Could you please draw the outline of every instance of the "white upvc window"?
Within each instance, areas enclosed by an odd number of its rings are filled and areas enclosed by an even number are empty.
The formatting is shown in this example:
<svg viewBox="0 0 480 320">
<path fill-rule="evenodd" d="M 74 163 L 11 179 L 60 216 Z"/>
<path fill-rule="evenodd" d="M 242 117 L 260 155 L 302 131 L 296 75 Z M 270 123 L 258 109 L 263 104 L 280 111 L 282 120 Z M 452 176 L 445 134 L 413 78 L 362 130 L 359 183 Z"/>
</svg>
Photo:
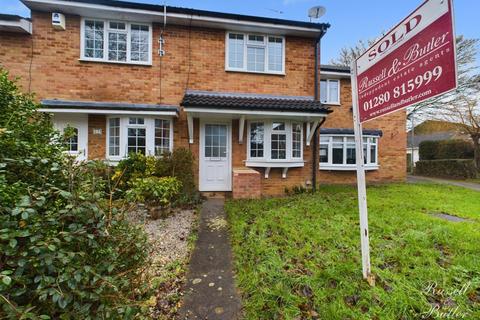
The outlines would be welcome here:
<svg viewBox="0 0 480 320">
<path fill-rule="evenodd" d="M 81 25 L 81 55 L 80 60 L 120 63 L 141 64 L 150 65 L 152 62 L 152 28 L 151 24 L 141 23 L 135 23 L 119 21 L 114 21 L 92 18 L 82 18 Z"/>
<path fill-rule="evenodd" d="M 275 120 L 271 121 L 263 120 L 253 120 L 248 123 L 247 161 L 266 162 L 303 162 L 303 124 L 299 122 L 294 122 L 283 120 Z"/>
<path fill-rule="evenodd" d="M 78 143 L 78 128 L 69 126 L 63 130 L 65 134 L 68 130 L 70 134 L 66 142 L 67 148 L 68 148 L 67 152 L 70 154 L 76 154 L 79 152 Z"/>
<path fill-rule="evenodd" d="M 356 167 L 356 153 L 354 135 L 322 135 L 320 137 L 319 158 L 320 166 L 320 170 L 354 170 Z M 366 169 L 378 169 L 378 137 L 374 136 L 368 136 L 363 138 L 363 145 L 364 161 Z"/>
<path fill-rule="evenodd" d="M 260 73 L 285 74 L 285 38 L 281 36 L 277 36 L 261 34 L 253 34 L 234 32 L 227 32 L 226 37 L 226 56 L 225 60 L 226 70 L 231 71 L 238 71 Z"/>
<path fill-rule="evenodd" d="M 170 141 L 172 137 L 171 131 L 172 129 L 171 120 L 165 119 L 155 119 L 155 155 L 160 156 L 165 153 L 171 151 L 170 146 L 171 145 Z"/>
<path fill-rule="evenodd" d="M 166 152 L 171 152 L 173 147 L 173 132 L 172 119 L 168 118 L 163 118 L 151 116 L 135 116 L 111 116 L 107 118 L 107 159 L 114 161 L 118 161 L 127 157 L 129 153 L 140 153 L 153 156 L 160 156 Z"/>
<path fill-rule="evenodd" d="M 325 104 L 334 104 L 339 105 L 340 103 L 340 80 L 336 79 L 322 79 L 320 82 L 320 101 Z"/>
</svg>

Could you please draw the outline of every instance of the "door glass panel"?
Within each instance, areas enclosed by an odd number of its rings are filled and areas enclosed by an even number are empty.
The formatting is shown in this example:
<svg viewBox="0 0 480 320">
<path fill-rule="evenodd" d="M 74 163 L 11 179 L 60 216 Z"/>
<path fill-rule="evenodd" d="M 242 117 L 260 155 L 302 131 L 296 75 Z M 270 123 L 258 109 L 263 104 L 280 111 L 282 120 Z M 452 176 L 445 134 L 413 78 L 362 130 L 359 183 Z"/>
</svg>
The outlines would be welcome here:
<svg viewBox="0 0 480 320">
<path fill-rule="evenodd" d="M 214 158 L 223 158 L 227 157 L 227 125 L 211 124 L 205 124 L 205 137 L 204 156 Z"/>
</svg>

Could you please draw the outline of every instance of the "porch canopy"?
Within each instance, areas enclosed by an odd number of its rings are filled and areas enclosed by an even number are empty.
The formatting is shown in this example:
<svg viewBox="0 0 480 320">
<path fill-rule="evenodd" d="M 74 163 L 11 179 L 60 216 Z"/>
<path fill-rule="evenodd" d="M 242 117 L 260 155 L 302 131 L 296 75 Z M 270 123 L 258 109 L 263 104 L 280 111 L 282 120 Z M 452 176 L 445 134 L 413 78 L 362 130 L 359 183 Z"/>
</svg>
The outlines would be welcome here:
<svg viewBox="0 0 480 320">
<path fill-rule="evenodd" d="M 154 104 L 141 104 L 117 102 L 76 101 L 70 100 L 46 99 L 41 101 L 42 108 L 38 110 L 42 112 L 55 113 L 75 113 L 98 114 L 114 114 L 118 115 L 125 114 L 167 116 L 178 116 L 179 112 L 178 106 Z"/>
<path fill-rule="evenodd" d="M 283 119 L 294 120 L 306 123 L 306 146 L 310 145 L 311 140 L 315 131 L 321 120 L 327 116 L 331 111 L 324 107 L 322 103 L 309 96 L 281 96 L 261 94 L 231 93 L 187 90 L 181 103 L 187 115 L 189 139 L 190 144 L 194 143 L 194 138 L 193 118 L 200 118 L 204 117 L 213 118 L 226 118 L 239 120 L 239 143 L 242 145 L 246 120 L 267 119 Z"/>
</svg>

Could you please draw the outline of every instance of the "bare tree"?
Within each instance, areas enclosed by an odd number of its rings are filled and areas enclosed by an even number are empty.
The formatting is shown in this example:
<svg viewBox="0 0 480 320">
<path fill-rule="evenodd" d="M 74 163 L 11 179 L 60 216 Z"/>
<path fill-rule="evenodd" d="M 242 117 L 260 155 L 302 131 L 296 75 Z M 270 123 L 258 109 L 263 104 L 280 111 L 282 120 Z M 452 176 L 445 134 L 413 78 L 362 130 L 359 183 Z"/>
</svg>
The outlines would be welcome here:
<svg viewBox="0 0 480 320">
<path fill-rule="evenodd" d="M 458 81 L 458 88 L 454 91 L 435 97 L 414 105 L 407 109 L 407 116 L 410 120 L 414 116 L 416 123 L 429 119 L 435 118 L 439 110 L 445 107 L 449 109 L 453 101 L 462 97 L 475 96 L 479 91 L 478 84 L 480 80 L 479 67 L 476 63 L 476 56 L 478 52 L 479 39 L 467 39 L 462 36 L 456 38 Z"/>
<path fill-rule="evenodd" d="M 352 47 L 344 47 L 341 49 L 337 58 L 330 60 L 330 64 L 338 66 L 345 66 L 350 67 L 351 63 L 368 49 L 372 45 L 374 44 L 375 40 L 368 40 L 366 41 L 360 40 Z"/>
</svg>

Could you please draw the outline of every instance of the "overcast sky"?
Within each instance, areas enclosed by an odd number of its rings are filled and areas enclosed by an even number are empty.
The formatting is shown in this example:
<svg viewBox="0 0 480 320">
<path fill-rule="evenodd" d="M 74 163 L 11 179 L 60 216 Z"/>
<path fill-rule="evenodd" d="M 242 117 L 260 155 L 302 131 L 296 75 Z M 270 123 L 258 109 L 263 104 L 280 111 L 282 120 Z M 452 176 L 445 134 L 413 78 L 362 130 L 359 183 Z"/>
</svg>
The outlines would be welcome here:
<svg viewBox="0 0 480 320">
<path fill-rule="evenodd" d="M 418 0 L 405 0 L 397 1 L 375 0 L 350 1 L 344 0 L 165 0 L 133 0 L 137 2 L 160 4 L 166 3 L 167 5 L 235 13 L 307 21 L 307 12 L 310 7 L 320 5 L 326 7 L 327 12 L 319 21 L 328 22 L 332 25 L 322 41 L 322 63 L 327 63 L 336 56 L 342 47 L 352 45 L 361 39 L 365 40 L 375 38 L 395 25 L 424 1 Z M 456 31 L 457 35 L 462 34 L 468 38 L 480 38 L 480 0 L 454 0 Z M 0 0 L 0 13 L 10 13 L 29 17 L 29 10 L 18 0 Z M 480 63 L 480 53 L 478 59 L 477 64 Z"/>
</svg>

